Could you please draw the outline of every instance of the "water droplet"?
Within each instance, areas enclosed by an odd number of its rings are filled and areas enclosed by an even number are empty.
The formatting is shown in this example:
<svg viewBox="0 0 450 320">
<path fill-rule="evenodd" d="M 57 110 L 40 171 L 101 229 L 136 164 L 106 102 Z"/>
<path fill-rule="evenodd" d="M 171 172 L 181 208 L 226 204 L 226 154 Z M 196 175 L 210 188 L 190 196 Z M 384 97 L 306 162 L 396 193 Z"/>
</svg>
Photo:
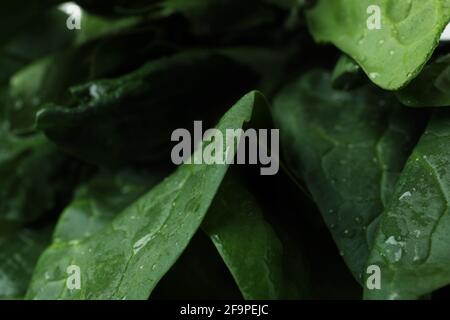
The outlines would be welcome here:
<svg viewBox="0 0 450 320">
<path fill-rule="evenodd" d="M 379 77 L 380 75 L 379 73 L 375 72 L 371 72 L 370 74 L 369 72 L 369 76 L 371 79 L 375 79 Z"/>
<path fill-rule="evenodd" d="M 388 298 L 390 300 L 395 300 L 399 298 L 399 294 L 395 292 L 394 292 L 390 294 Z"/>
<path fill-rule="evenodd" d="M 390 50 L 389 53 L 392 57 L 395 53 L 395 51 L 394 50 Z"/>
<path fill-rule="evenodd" d="M 346 229 L 343 232 L 343 237 L 348 238 L 353 238 L 355 234 L 355 231 L 354 230 Z"/>
<path fill-rule="evenodd" d="M 410 191 L 406 191 L 408 192 L 403 193 L 399 198 L 400 201 L 405 199 L 411 197 L 412 195 Z"/>
<path fill-rule="evenodd" d="M 147 243 L 153 239 L 154 235 L 152 234 L 148 234 L 146 235 L 134 243 L 133 248 L 133 250 L 134 254 L 138 253 Z"/>
<path fill-rule="evenodd" d="M 378 42 L 379 45 L 383 45 L 385 42 L 385 40 L 384 39 L 380 39 Z"/>
<path fill-rule="evenodd" d="M 89 93 L 91 97 L 95 99 L 99 99 L 104 92 L 103 88 L 102 87 L 95 84 L 92 84 L 89 88 Z"/>
<path fill-rule="evenodd" d="M 404 242 L 399 241 L 398 242 L 394 236 L 390 236 L 385 242 L 386 244 L 395 245 L 395 246 L 398 245 L 403 246 L 404 244 Z"/>
<path fill-rule="evenodd" d="M 157 265 L 155 264 L 153 264 L 151 268 L 153 271 L 156 270 Z"/>
</svg>

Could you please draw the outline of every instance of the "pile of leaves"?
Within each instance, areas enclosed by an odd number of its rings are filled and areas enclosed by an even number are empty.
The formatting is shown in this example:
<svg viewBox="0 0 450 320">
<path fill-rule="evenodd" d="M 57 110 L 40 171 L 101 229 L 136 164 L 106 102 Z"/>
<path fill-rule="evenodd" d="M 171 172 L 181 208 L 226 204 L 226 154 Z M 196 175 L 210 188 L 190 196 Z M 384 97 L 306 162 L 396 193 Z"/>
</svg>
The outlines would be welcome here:
<svg viewBox="0 0 450 320">
<path fill-rule="evenodd" d="M 109 0 L 77 0 L 82 10 L 81 29 L 69 30 L 58 0 L 4 0 L 0 7 L 0 298 L 53 299 L 331 299 L 410 299 L 447 297 L 450 280 L 450 110 L 450 45 L 438 41 L 450 18 L 450 0 Z M 246 128 L 279 129 L 282 155 L 277 176 L 259 176 L 259 166 L 171 164 L 171 133 L 178 128 L 192 128 L 195 119 L 219 130 Z M 373 30 L 367 26 L 367 7 L 377 4 L 381 10 L 381 28 Z M 82 276 L 79 289 L 67 285 L 69 267 L 78 266 Z M 366 286 L 371 265 L 381 268 L 380 287 Z"/>
</svg>

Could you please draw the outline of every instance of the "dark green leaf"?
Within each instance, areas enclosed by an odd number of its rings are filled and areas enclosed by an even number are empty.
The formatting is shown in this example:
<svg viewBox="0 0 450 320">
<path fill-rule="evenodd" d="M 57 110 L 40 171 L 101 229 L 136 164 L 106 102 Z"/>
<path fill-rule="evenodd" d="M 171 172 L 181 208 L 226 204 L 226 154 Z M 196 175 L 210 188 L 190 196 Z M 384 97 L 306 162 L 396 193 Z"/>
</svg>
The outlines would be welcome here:
<svg viewBox="0 0 450 320">
<path fill-rule="evenodd" d="M 139 173 L 127 170 L 116 174 L 108 173 L 102 173 L 95 177 L 88 183 L 78 189 L 71 204 L 68 205 L 62 214 L 56 227 L 53 237 L 56 242 L 79 240 L 88 237 L 97 233 L 107 226 L 115 216 L 118 213 L 122 211 L 155 185 L 158 179 L 144 172 Z"/>
<path fill-rule="evenodd" d="M 274 119 L 279 128 L 287 162 L 297 178 L 305 181 L 329 228 L 346 262 L 357 279 L 361 280 L 361 276 L 369 253 L 370 243 L 368 227 L 381 212 L 389 201 L 394 185 L 415 141 L 416 123 L 412 115 L 398 109 L 394 98 L 366 85 L 350 92 L 331 89 L 331 75 L 320 71 L 315 71 L 308 74 L 286 88 L 276 97 L 274 104 Z"/>
<path fill-rule="evenodd" d="M 82 178 L 82 171 L 75 162 L 56 152 L 55 148 L 49 144 L 45 137 L 39 136 L 24 138 L 18 138 L 5 131 L 0 131 L 0 222 L 26 222 L 33 221 L 51 210 L 70 194 L 74 184 Z"/>
<path fill-rule="evenodd" d="M 150 62 L 133 73 L 116 79 L 95 81 L 72 90 L 81 102 L 77 108 L 69 109 L 53 106 L 40 112 L 37 119 L 38 127 L 45 132 L 48 137 L 66 151 L 89 162 L 112 167 L 119 166 L 130 162 L 134 163 L 158 159 L 167 155 L 170 151 L 170 139 L 173 129 L 191 127 L 194 120 L 204 119 L 211 123 L 220 112 L 241 94 L 244 88 L 249 89 L 254 78 L 253 72 L 230 59 L 218 55 L 201 52 L 190 52 Z"/>
<path fill-rule="evenodd" d="M 376 0 L 318 0 L 316 6 L 307 15 L 310 30 L 316 40 L 322 42 L 331 42 L 354 59 L 363 69 L 372 81 L 384 89 L 395 90 L 404 86 L 418 75 L 436 47 L 444 29 L 450 20 L 450 2 L 446 0 L 431 0 L 427 1 L 419 0 Z M 377 17 L 377 10 L 371 11 L 372 6 L 379 7 L 379 17 L 381 21 L 378 29 L 369 29 L 368 25 Z"/>
<path fill-rule="evenodd" d="M 408 161 L 404 169 L 393 193 L 393 200 L 382 215 L 375 242 L 368 265 L 378 265 L 381 269 L 381 290 L 365 290 L 365 297 L 371 299 L 413 299 L 418 298 L 450 283 L 450 252 L 448 248 L 450 241 L 449 201 L 450 193 L 450 151 L 449 147 L 450 139 L 450 114 L 446 112 L 437 112 Z"/>
<path fill-rule="evenodd" d="M 129 72 L 140 66 L 149 59 L 171 51 L 159 43 L 164 37 L 156 26 L 134 28 L 116 33 L 63 50 L 38 60 L 17 72 L 12 78 L 10 84 L 10 96 L 12 106 L 10 113 L 11 127 L 17 133 L 28 132 L 34 128 L 36 113 L 43 105 L 48 103 L 63 104 L 71 107 L 76 103 L 68 90 L 72 86 L 79 85 L 91 80 L 104 77 L 113 77 L 124 72 Z"/>
<path fill-rule="evenodd" d="M 271 225 L 265 218 L 262 210 L 253 196 L 245 187 L 241 186 L 235 177 L 229 175 L 222 184 L 203 224 L 203 228 L 212 240 L 237 283 L 245 299 L 298 299 L 304 297 L 306 293 L 305 282 L 305 269 L 300 247 L 296 247 L 295 264 L 288 259 L 288 250 Z"/>
<path fill-rule="evenodd" d="M 32 283 L 27 294 L 27 298 L 40 299 L 146 299 L 163 276 L 173 265 L 184 250 L 199 227 L 218 189 L 227 170 L 227 165 L 201 165 L 185 164 L 169 177 L 126 209 L 98 234 L 80 241 L 56 242 L 43 254 L 34 273 Z M 217 127 L 223 134 L 226 129 L 238 129 L 251 119 L 254 106 L 263 103 L 261 95 L 253 91 L 245 96 L 222 118 Z M 81 271 L 81 290 L 71 290 L 66 287 L 66 268 L 71 265 L 78 265 Z"/>
</svg>

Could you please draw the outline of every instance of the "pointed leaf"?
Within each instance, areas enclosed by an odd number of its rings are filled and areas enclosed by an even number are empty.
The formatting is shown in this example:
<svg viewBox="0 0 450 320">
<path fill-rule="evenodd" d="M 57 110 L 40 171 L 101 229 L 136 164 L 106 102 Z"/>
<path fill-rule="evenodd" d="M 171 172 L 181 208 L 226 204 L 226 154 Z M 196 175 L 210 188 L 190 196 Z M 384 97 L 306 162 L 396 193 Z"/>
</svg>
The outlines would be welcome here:
<svg viewBox="0 0 450 320">
<path fill-rule="evenodd" d="M 316 5 L 307 15 L 309 28 L 316 41 L 332 43 L 357 61 L 372 81 L 382 88 L 389 90 L 395 90 L 403 87 L 418 75 L 438 44 L 442 33 L 450 20 L 450 1 L 446 0 L 336 0 L 318 0 Z M 381 23 L 376 26 L 378 17 Z"/>
</svg>

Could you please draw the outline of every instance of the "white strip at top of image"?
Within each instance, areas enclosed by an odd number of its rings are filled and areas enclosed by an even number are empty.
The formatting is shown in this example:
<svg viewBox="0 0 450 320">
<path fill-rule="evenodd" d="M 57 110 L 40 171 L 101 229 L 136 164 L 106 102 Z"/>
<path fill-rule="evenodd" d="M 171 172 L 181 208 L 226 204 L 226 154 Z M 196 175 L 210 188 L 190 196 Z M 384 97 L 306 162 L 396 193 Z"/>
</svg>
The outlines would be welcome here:
<svg viewBox="0 0 450 320">
<path fill-rule="evenodd" d="M 446 28 L 442 35 L 440 40 L 443 41 L 450 41 L 450 23 Z"/>
</svg>

